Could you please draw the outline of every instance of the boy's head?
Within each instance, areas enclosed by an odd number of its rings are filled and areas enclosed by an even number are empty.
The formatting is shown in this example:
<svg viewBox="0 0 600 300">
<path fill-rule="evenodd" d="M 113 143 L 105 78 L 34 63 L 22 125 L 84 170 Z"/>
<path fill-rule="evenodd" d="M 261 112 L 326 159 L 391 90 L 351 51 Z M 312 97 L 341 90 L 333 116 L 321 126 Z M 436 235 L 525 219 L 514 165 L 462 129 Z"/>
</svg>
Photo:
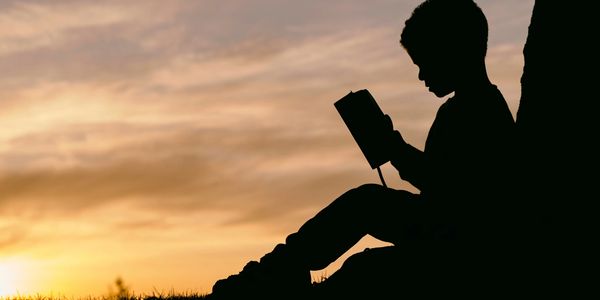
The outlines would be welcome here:
<svg viewBox="0 0 600 300">
<path fill-rule="evenodd" d="M 427 0 L 418 6 L 413 12 L 411 16 L 405 23 L 405 27 L 401 35 L 400 43 L 405 48 L 415 64 L 419 67 L 419 79 L 424 81 L 431 91 L 440 98 L 454 91 L 456 84 L 455 80 L 461 80 L 461 75 L 470 76 L 466 72 L 485 65 L 485 57 L 487 49 L 488 26 L 486 18 L 480 8 L 471 0 Z"/>
</svg>

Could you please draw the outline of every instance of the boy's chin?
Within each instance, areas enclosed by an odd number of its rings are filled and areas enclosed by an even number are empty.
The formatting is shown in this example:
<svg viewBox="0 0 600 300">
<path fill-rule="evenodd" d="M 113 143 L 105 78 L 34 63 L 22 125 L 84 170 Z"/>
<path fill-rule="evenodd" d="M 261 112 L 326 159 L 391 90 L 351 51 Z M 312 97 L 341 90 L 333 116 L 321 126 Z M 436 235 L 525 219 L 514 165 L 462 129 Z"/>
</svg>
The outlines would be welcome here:
<svg viewBox="0 0 600 300">
<path fill-rule="evenodd" d="M 430 93 L 431 92 L 436 96 L 439 98 L 445 97 L 453 92 L 452 90 L 436 90 L 430 89 Z"/>
</svg>

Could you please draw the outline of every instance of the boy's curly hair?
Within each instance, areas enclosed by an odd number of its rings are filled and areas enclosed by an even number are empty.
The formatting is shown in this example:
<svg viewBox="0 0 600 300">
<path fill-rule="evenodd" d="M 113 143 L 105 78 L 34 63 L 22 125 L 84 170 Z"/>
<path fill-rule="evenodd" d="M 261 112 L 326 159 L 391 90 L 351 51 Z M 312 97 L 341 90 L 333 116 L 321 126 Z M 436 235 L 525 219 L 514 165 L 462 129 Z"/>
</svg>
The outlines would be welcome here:
<svg viewBox="0 0 600 300">
<path fill-rule="evenodd" d="M 427 52 L 442 49 L 446 51 L 454 51 L 454 54 L 480 57 L 485 57 L 487 49 L 488 31 L 488 25 L 485 15 L 475 2 L 471 0 L 427 0 L 414 9 L 410 18 L 406 20 L 401 36 L 400 44 L 409 52 Z"/>
</svg>

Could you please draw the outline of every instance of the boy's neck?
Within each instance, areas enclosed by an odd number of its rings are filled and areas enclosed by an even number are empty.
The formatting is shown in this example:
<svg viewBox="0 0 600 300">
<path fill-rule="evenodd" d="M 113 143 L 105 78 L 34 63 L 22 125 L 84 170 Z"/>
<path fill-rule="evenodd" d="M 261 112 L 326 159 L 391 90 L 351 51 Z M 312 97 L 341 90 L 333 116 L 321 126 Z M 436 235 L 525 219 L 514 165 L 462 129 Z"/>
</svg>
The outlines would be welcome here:
<svg viewBox="0 0 600 300">
<path fill-rule="evenodd" d="M 462 76 L 460 81 L 456 84 L 455 95 L 458 96 L 465 94 L 469 94 L 475 91 L 479 90 L 486 89 L 493 85 L 488 76 L 485 64 L 478 64 L 480 65 L 470 67 L 470 68 L 461 71 L 464 75 Z"/>
</svg>

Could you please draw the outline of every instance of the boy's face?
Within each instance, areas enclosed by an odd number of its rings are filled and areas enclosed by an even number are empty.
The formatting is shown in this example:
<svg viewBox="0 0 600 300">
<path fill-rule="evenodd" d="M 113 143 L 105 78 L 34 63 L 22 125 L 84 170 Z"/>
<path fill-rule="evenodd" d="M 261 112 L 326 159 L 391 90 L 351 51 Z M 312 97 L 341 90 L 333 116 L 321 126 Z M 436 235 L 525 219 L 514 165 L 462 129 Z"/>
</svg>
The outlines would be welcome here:
<svg viewBox="0 0 600 300">
<path fill-rule="evenodd" d="M 430 92 L 441 98 L 455 91 L 454 76 L 452 61 L 446 59 L 442 53 L 436 53 L 421 51 L 417 54 L 412 52 L 416 51 L 408 51 L 413 63 L 419 67 L 419 72 L 418 76 L 419 80 L 423 81 Z"/>
</svg>

